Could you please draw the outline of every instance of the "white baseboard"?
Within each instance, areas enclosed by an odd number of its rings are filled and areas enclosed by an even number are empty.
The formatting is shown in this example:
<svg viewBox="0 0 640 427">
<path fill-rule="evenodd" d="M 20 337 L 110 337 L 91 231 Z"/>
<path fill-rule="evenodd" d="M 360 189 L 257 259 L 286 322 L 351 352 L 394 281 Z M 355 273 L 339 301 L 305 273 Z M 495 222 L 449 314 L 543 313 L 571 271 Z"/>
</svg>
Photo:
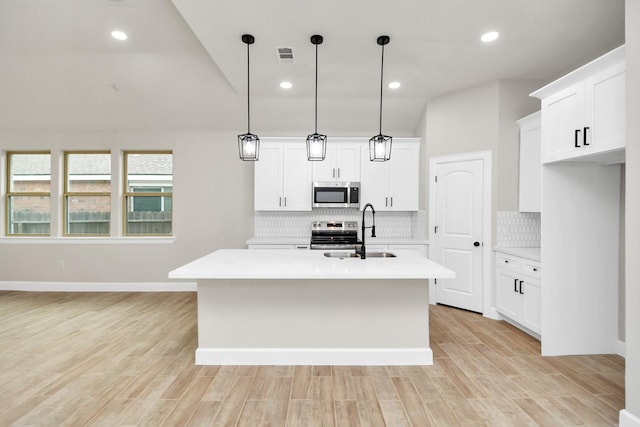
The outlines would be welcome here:
<svg viewBox="0 0 640 427">
<path fill-rule="evenodd" d="M 0 281 L 0 290 L 9 291 L 52 292 L 195 292 L 197 289 L 197 282 L 191 282 L 104 282 L 22 282 Z"/>
<path fill-rule="evenodd" d="M 632 414 L 625 409 L 620 411 L 619 422 L 619 427 L 640 427 L 640 418 Z"/>
<path fill-rule="evenodd" d="M 369 366 L 425 365 L 433 365 L 433 351 L 429 348 L 405 348 L 397 349 L 375 348 L 331 348 L 327 349 L 321 348 L 197 348 L 195 355 L 195 361 L 197 365 L 336 365 Z"/>
<path fill-rule="evenodd" d="M 626 358 L 626 343 L 623 341 L 618 340 L 617 345 L 616 354 L 617 354 L 622 357 Z"/>
<path fill-rule="evenodd" d="M 495 308 L 496 307 L 489 307 L 488 309 L 484 309 L 482 315 L 483 313 L 483 317 L 489 318 L 495 320 L 502 320 L 502 316 L 500 314 Z"/>
</svg>

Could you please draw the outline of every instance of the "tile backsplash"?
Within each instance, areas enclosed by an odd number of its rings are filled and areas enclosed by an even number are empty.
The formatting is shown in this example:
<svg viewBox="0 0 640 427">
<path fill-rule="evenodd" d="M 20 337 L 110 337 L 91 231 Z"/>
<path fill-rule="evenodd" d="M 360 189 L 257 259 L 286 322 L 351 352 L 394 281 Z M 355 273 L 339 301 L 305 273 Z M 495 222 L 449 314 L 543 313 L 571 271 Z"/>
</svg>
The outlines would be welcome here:
<svg viewBox="0 0 640 427">
<path fill-rule="evenodd" d="M 498 211 L 496 215 L 497 239 L 496 247 L 540 247 L 541 235 L 540 230 L 541 228 L 540 213 L 526 213 L 514 211 Z"/>
<path fill-rule="evenodd" d="M 361 222 L 363 213 L 354 209 L 315 209 L 311 211 L 255 211 L 254 216 L 254 237 L 309 237 L 311 232 L 311 222 L 316 221 L 327 221 L 331 220 L 342 221 L 348 220 Z M 376 216 L 376 232 L 379 237 L 407 237 L 424 238 L 425 216 L 424 211 L 414 212 L 393 212 L 377 211 Z M 366 212 L 367 225 L 370 225 L 371 212 Z"/>
</svg>

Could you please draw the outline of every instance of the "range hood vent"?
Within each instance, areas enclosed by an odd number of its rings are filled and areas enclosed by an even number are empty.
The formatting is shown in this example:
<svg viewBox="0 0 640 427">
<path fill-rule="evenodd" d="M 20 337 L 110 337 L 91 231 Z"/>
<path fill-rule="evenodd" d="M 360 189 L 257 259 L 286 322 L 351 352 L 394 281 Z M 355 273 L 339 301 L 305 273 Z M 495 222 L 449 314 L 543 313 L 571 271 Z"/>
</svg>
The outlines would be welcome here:
<svg viewBox="0 0 640 427">
<path fill-rule="evenodd" d="M 289 47 L 285 47 L 279 46 L 280 47 L 276 47 L 277 55 L 279 64 L 294 64 L 295 62 L 293 51 L 293 48 Z"/>
</svg>

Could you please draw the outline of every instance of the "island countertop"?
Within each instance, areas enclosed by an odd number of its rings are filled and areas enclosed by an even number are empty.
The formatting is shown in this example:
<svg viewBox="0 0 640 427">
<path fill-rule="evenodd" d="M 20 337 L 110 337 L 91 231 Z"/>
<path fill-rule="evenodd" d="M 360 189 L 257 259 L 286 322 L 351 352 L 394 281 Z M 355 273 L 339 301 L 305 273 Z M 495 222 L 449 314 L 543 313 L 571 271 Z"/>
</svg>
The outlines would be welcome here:
<svg viewBox="0 0 640 427">
<path fill-rule="evenodd" d="M 174 270 L 169 273 L 169 278 L 180 279 L 416 279 L 449 278 L 456 277 L 454 272 L 410 250 L 393 250 L 395 258 L 368 258 L 364 260 L 357 258 L 330 258 L 324 256 L 324 251 L 285 250 L 279 249 L 252 250 L 246 249 L 222 249 L 204 256 Z"/>
</svg>

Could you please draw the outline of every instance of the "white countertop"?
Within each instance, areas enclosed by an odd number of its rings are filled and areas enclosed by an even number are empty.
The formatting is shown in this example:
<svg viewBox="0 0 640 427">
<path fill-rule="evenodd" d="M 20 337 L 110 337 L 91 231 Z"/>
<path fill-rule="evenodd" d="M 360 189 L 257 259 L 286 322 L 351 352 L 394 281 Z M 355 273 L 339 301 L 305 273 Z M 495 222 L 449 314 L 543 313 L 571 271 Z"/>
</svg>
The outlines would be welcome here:
<svg viewBox="0 0 640 427">
<path fill-rule="evenodd" d="M 176 279 L 412 279 L 455 278 L 454 272 L 410 250 L 394 250 L 396 258 L 368 258 L 364 260 L 357 258 L 329 258 L 324 256 L 324 251 L 276 250 L 223 249 L 214 252 L 176 269 L 169 273 L 169 278 Z"/>
<path fill-rule="evenodd" d="M 261 245 L 259 244 L 268 245 L 276 244 L 289 245 L 306 245 L 310 243 L 310 237 L 300 237 L 293 236 L 289 237 L 285 236 L 283 237 L 254 237 L 246 241 L 246 245 Z M 373 245 L 377 244 L 420 245 L 428 245 L 429 241 L 425 239 L 419 239 L 408 237 L 375 237 L 377 238 L 366 237 L 366 243 Z"/>
<path fill-rule="evenodd" d="M 495 247 L 494 251 L 503 253 L 524 258 L 531 260 L 540 262 L 541 258 L 541 247 Z"/>
</svg>

